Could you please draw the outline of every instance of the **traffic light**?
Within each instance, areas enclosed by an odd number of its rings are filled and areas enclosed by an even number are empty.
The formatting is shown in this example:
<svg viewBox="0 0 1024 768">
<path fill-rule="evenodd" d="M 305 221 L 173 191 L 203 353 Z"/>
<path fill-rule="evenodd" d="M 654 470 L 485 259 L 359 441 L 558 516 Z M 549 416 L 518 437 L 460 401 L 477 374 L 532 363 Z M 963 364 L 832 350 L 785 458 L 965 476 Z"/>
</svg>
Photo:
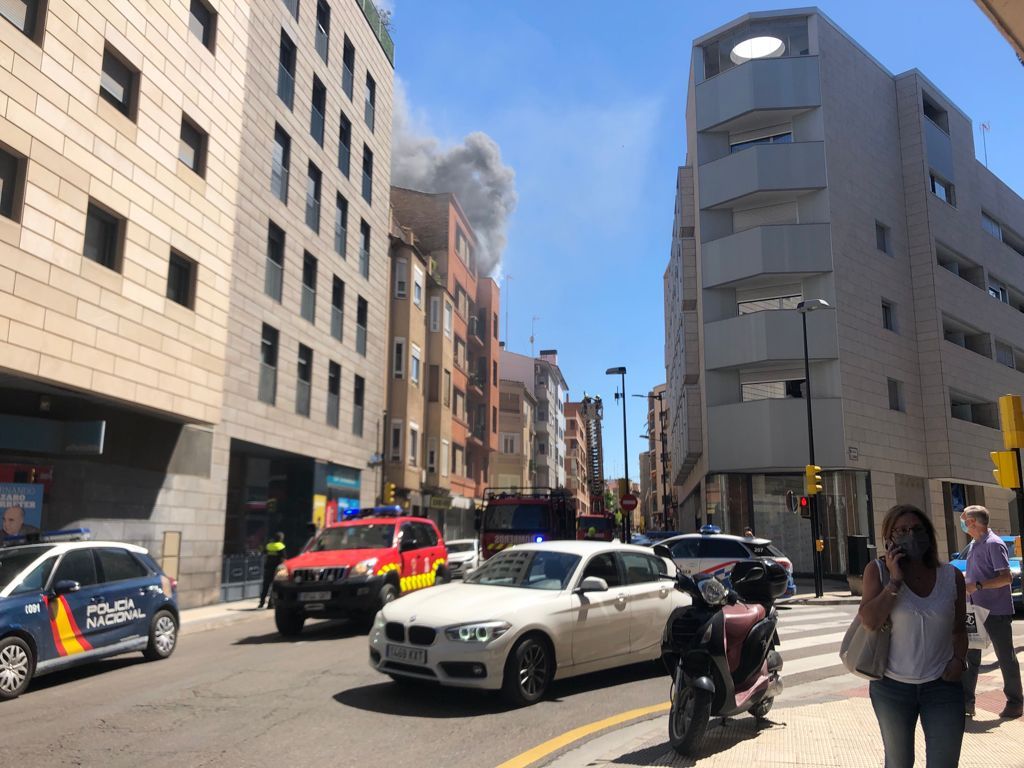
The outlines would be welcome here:
<svg viewBox="0 0 1024 768">
<path fill-rule="evenodd" d="M 799 509 L 801 517 L 805 519 L 811 519 L 810 500 L 808 496 L 801 496 L 799 500 Z"/>
<path fill-rule="evenodd" d="M 805 466 L 805 492 L 807 496 L 812 496 L 822 491 L 823 488 L 821 484 L 822 480 L 820 473 L 823 469 L 819 466 L 810 464 Z"/>
<path fill-rule="evenodd" d="M 1003 488 L 1016 489 L 1022 487 L 1018 470 L 1016 450 L 990 451 L 990 456 L 995 468 L 992 472 L 997 484 Z"/>
<path fill-rule="evenodd" d="M 1000 421 L 1005 449 L 1024 448 L 1024 413 L 1020 396 L 1010 395 L 1004 395 L 999 398 Z"/>
<path fill-rule="evenodd" d="M 396 485 L 392 481 L 385 484 L 383 500 L 383 505 L 394 505 L 395 503 Z"/>
</svg>

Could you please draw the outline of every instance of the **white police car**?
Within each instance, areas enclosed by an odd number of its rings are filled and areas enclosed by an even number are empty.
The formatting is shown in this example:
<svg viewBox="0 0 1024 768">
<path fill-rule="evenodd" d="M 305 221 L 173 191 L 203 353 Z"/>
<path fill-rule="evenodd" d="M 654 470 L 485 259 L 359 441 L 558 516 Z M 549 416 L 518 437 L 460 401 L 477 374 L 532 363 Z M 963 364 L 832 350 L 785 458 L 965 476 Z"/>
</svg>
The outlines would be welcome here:
<svg viewBox="0 0 1024 768">
<path fill-rule="evenodd" d="M 80 540 L 88 532 L 80 531 L 41 536 L 39 542 L 0 547 L 0 700 L 14 698 L 23 693 L 33 676 L 129 651 L 140 651 L 151 660 L 168 658 L 176 646 L 179 622 L 175 581 L 166 576 L 144 548 L 124 543 Z"/>
</svg>

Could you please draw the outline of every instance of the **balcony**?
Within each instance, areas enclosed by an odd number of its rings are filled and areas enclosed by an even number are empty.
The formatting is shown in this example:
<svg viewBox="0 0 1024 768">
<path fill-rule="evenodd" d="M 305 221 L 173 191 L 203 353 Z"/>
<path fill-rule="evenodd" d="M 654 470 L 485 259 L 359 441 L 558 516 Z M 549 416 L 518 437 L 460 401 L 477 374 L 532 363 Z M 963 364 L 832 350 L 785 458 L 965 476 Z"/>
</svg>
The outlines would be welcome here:
<svg viewBox="0 0 1024 768">
<path fill-rule="evenodd" d="M 479 396 L 483 396 L 487 384 L 486 380 L 486 376 L 482 375 L 479 373 L 471 373 L 468 377 L 470 387 L 476 390 Z"/>
<path fill-rule="evenodd" d="M 283 203 L 287 204 L 289 181 L 289 168 L 283 164 L 277 163 L 272 164 L 271 183 L 271 193 Z"/>
<path fill-rule="evenodd" d="M 805 400 L 800 398 L 770 399 L 708 407 L 709 473 L 742 471 L 748 472 L 796 471 L 806 465 L 808 455 Z M 815 435 L 816 462 L 823 467 L 843 467 L 846 462 L 844 442 L 842 403 L 841 399 L 812 399 Z"/>
<path fill-rule="evenodd" d="M 705 324 L 704 331 L 705 368 L 711 370 L 756 366 L 768 363 L 797 363 L 803 361 L 803 336 L 800 314 L 794 310 L 766 310 Z M 809 357 L 812 361 L 838 358 L 838 347 L 835 311 L 826 310 L 813 313 L 807 321 Z"/>
<path fill-rule="evenodd" d="M 380 45 L 392 66 L 394 66 L 394 44 L 388 30 L 381 19 L 373 0 L 356 0 L 357 5 L 359 5 L 372 31 L 377 38 Z"/>
<path fill-rule="evenodd" d="M 469 317 L 468 324 L 469 340 L 480 346 L 484 346 L 483 335 L 481 329 L 483 325 L 483 321 L 478 317 Z"/>
<path fill-rule="evenodd" d="M 765 124 L 766 117 L 757 112 L 770 111 L 769 121 L 773 124 L 787 122 L 800 113 L 821 105 L 819 64 L 817 57 L 798 57 L 754 59 L 696 85 L 696 100 L 697 130 L 741 131 L 753 129 Z"/>
<path fill-rule="evenodd" d="M 741 203 L 745 207 L 763 206 L 796 200 L 800 195 L 826 188 L 826 167 L 823 141 L 756 145 L 702 165 L 699 170 L 700 209 L 729 208 Z"/>
<path fill-rule="evenodd" d="M 702 282 L 704 288 L 729 286 L 762 275 L 786 275 L 792 277 L 794 282 L 807 276 L 832 271 L 830 227 L 827 223 L 817 224 L 790 224 L 757 227 L 727 236 L 704 244 L 702 258 Z"/>
<path fill-rule="evenodd" d="M 278 95 L 283 102 L 290 110 L 293 108 L 294 96 L 294 77 L 283 64 L 279 64 L 279 69 L 277 91 Z"/>
</svg>

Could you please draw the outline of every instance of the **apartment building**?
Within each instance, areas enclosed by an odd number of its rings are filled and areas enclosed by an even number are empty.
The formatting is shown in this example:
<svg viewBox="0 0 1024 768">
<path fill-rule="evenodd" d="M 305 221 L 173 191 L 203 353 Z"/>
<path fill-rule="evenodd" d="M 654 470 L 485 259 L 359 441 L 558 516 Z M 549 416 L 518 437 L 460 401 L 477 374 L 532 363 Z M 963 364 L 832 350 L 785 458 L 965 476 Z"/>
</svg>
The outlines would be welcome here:
<svg viewBox="0 0 1024 768">
<path fill-rule="evenodd" d="M 490 478 L 490 485 L 494 487 L 524 489 L 533 487 L 535 483 L 535 449 L 536 443 L 535 420 L 536 399 L 531 389 L 521 382 L 501 379 L 499 390 L 499 450 L 492 459 Z"/>
<path fill-rule="evenodd" d="M 975 159 L 971 120 L 917 69 L 894 75 L 817 9 L 747 14 L 694 41 L 687 106 L 687 165 L 678 171 L 672 250 L 665 276 L 666 348 L 673 482 L 682 489 L 681 527 L 710 520 L 735 533 L 748 525 L 793 556 L 798 571 L 811 571 L 811 523 L 786 511 L 786 493 L 802 493 L 802 467 L 808 460 L 803 318 L 808 346 L 816 463 L 825 468 L 820 506 L 826 573 L 845 574 L 848 534 L 864 534 L 877 541 L 880 519 L 893 503 L 913 503 L 928 511 L 939 531 L 940 551 L 949 552 L 964 543 L 956 513 L 967 503 L 986 503 L 998 531 L 1016 531 L 1009 493 L 993 486 L 988 452 L 1001 446 L 995 400 L 1024 386 L 1024 201 Z M 830 305 L 801 316 L 799 302 L 814 298 Z"/>
<path fill-rule="evenodd" d="M 412 440 L 411 422 L 414 417 L 427 420 L 416 422 L 418 440 L 427 442 L 416 450 L 426 458 L 422 504 L 444 525 L 446 535 L 458 528 L 460 536 L 472 532 L 471 511 L 482 502 L 491 469 L 491 461 L 499 446 L 499 349 L 497 320 L 500 307 L 499 292 L 494 279 L 477 274 L 477 242 L 471 225 L 453 193 L 426 193 L 394 187 L 390 190 L 394 218 L 412 242 L 393 254 L 393 323 L 389 382 L 391 389 L 391 440 L 395 439 L 396 420 L 401 418 L 406 440 Z M 403 399 L 424 399 L 424 385 L 427 403 L 419 416 L 411 405 L 402 406 Z M 416 279 L 427 281 L 422 306 L 416 306 Z M 413 477 L 405 476 L 399 485 L 414 499 Z M 405 372 L 414 368 L 427 382 L 414 385 Z M 417 388 L 408 398 L 398 390 Z M 408 313 L 402 308 L 411 301 L 415 309 Z M 404 255 L 412 246 L 417 256 Z M 421 361 L 412 359 L 413 352 L 422 355 Z M 409 459 L 411 447 L 403 452 Z"/>
<path fill-rule="evenodd" d="M 539 358 L 534 358 L 502 349 L 500 366 L 503 377 L 531 387 L 537 402 L 535 417 L 536 430 L 535 457 L 536 470 L 535 479 L 537 487 L 564 488 L 566 480 L 564 459 L 566 454 L 564 400 L 569 389 L 557 364 L 557 350 L 541 350 Z"/>
<path fill-rule="evenodd" d="M 589 460 L 587 453 L 587 425 L 582 403 L 566 402 L 564 406 L 565 422 L 565 452 L 564 467 L 566 482 L 566 489 L 576 498 L 577 514 L 588 514 L 591 506 L 591 496 L 588 472 Z"/>
</svg>

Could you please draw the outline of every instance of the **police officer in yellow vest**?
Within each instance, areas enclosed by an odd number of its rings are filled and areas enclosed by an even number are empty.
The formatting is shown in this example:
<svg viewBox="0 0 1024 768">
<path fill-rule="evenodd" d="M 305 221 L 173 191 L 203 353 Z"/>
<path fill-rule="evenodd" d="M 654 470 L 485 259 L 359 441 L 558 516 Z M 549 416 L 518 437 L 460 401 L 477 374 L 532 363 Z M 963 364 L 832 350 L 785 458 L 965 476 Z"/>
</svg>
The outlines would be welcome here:
<svg viewBox="0 0 1024 768">
<path fill-rule="evenodd" d="M 277 569 L 280 564 L 284 562 L 286 556 L 283 532 L 277 532 L 272 539 L 266 544 L 264 549 L 263 580 L 259 608 L 263 608 L 266 603 L 268 608 L 273 606 L 266 600 Z"/>
</svg>

